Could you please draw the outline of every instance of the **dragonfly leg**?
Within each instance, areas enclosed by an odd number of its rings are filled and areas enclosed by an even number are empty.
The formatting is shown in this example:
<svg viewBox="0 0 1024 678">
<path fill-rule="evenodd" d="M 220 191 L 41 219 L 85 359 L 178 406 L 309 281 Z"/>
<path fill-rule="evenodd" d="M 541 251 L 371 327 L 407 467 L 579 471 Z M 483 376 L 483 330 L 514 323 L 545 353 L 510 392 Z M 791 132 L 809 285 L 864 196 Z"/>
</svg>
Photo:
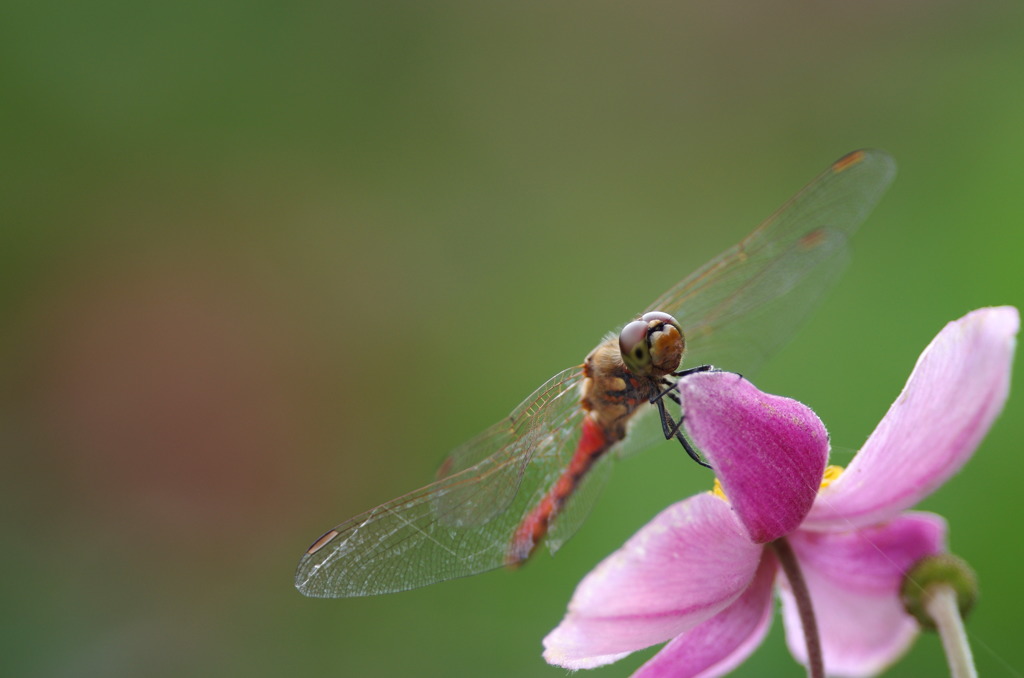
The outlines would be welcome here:
<svg viewBox="0 0 1024 678">
<path fill-rule="evenodd" d="M 666 386 L 667 388 L 652 398 L 650 402 L 655 403 L 667 395 L 678 404 L 681 402 L 677 393 L 676 383 L 666 379 L 662 379 L 661 384 Z M 682 378 L 692 374 L 711 371 L 722 371 L 710 364 L 706 364 L 685 370 L 673 373 L 671 376 Z"/>
<path fill-rule="evenodd" d="M 721 371 L 711 364 L 706 364 L 673 373 L 673 376 L 680 377 L 684 377 L 692 374 L 711 371 Z"/>
<path fill-rule="evenodd" d="M 661 399 L 667 396 L 679 404 L 680 402 L 677 389 L 677 384 L 667 379 L 662 379 L 660 383 L 667 387 L 649 400 L 652 404 L 661 402 Z"/>
<path fill-rule="evenodd" d="M 664 392 L 651 401 L 658 407 L 664 435 L 667 440 L 671 440 L 674 438 L 680 442 L 686 452 L 695 462 L 704 467 L 711 468 L 709 464 L 702 459 L 686 438 L 681 428 L 683 421 L 683 415 L 678 421 L 674 421 L 665 407 L 662 397 L 666 394 Z M 678 403 L 678 397 L 674 394 L 669 396 Z"/>
</svg>

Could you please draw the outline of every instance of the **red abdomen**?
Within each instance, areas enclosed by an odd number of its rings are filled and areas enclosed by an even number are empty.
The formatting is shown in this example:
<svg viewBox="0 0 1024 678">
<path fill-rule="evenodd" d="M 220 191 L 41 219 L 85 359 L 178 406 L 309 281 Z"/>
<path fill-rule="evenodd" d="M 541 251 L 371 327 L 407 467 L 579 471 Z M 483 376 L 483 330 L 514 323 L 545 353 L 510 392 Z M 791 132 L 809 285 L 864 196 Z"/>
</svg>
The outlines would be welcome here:
<svg viewBox="0 0 1024 678">
<path fill-rule="evenodd" d="M 576 488 L 586 473 L 610 446 L 606 432 L 589 416 L 583 420 L 581 437 L 570 463 L 554 485 L 533 510 L 523 519 L 513 536 L 506 559 L 506 565 L 515 565 L 527 559 L 547 533 L 551 522 L 562 508 L 565 502 Z"/>
</svg>

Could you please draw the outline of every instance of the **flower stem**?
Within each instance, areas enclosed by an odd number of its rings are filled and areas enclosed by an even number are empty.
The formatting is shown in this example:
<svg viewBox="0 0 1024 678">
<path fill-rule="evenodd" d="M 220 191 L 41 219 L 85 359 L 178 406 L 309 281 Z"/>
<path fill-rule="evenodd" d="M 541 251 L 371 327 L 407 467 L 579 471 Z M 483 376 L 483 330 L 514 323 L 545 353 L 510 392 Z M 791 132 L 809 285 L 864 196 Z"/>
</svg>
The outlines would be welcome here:
<svg viewBox="0 0 1024 678">
<path fill-rule="evenodd" d="M 770 543 L 778 558 L 781 567 L 786 576 L 796 603 L 806 644 L 808 663 L 807 668 L 809 678 L 824 678 L 824 668 L 821 648 L 821 644 L 813 608 L 807 586 L 795 555 L 787 540 L 783 537 Z"/>
<path fill-rule="evenodd" d="M 949 585 L 936 585 L 929 589 L 925 608 L 932 619 L 940 635 L 950 668 L 952 678 L 978 678 L 958 605 L 957 593 Z"/>
</svg>

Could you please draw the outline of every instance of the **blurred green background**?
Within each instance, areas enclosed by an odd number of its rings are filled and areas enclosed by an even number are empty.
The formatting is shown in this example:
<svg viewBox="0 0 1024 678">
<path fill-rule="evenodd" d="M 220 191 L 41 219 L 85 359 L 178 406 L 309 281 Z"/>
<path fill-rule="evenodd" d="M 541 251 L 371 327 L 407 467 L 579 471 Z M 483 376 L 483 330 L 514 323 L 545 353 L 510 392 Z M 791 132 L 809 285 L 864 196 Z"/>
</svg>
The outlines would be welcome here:
<svg viewBox="0 0 1024 678">
<path fill-rule="evenodd" d="M 306 600 L 292 586 L 293 567 L 312 539 L 340 520 L 425 483 L 448 450 L 501 417 L 552 373 L 580 361 L 605 332 L 627 320 L 671 284 L 734 242 L 841 154 L 864 145 L 888 149 L 901 165 L 896 184 L 854 241 L 855 263 L 819 313 L 757 379 L 758 386 L 815 406 L 847 462 L 895 398 L 921 350 L 945 323 L 981 305 L 1024 304 L 1024 86 L 1024 5 L 1018 2 L 726 2 L 709 3 L 376 3 L 6 3 L 0 23 L 0 209 L 3 215 L 0 249 L 0 441 L 3 457 L 0 663 L 10 676 L 563 676 L 540 659 L 540 640 L 558 622 L 581 575 L 667 504 L 708 487 L 711 480 L 670 443 L 623 461 L 589 522 L 555 560 L 542 555 L 519 572 L 499 572 L 392 596 L 344 601 Z M 1017 392 L 968 469 L 923 504 L 950 520 L 953 549 L 978 568 L 984 594 L 968 626 L 983 676 L 1022 675 L 1020 479 L 1024 401 Z M 770 638 L 737 675 L 798 675 L 776 619 Z M 924 636 L 888 676 L 940 675 L 945 671 L 938 639 Z M 651 651 L 586 676 L 628 676 Z"/>
</svg>

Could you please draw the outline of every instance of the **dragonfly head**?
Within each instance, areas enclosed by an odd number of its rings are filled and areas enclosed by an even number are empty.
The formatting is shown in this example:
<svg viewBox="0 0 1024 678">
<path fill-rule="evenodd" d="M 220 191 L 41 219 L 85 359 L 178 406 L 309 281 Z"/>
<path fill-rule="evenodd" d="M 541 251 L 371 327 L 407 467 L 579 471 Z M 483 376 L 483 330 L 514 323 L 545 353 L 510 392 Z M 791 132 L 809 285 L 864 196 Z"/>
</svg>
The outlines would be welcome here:
<svg viewBox="0 0 1024 678">
<path fill-rule="evenodd" d="M 685 346 L 684 336 L 678 322 L 669 314 L 655 311 L 644 314 L 640 319 L 628 323 L 621 331 L 619 337 L 620 352 L 624 363 L 631 372 L 640 376 L 663 377 L 677 370 L 681 362 Z"/>
</svg>

